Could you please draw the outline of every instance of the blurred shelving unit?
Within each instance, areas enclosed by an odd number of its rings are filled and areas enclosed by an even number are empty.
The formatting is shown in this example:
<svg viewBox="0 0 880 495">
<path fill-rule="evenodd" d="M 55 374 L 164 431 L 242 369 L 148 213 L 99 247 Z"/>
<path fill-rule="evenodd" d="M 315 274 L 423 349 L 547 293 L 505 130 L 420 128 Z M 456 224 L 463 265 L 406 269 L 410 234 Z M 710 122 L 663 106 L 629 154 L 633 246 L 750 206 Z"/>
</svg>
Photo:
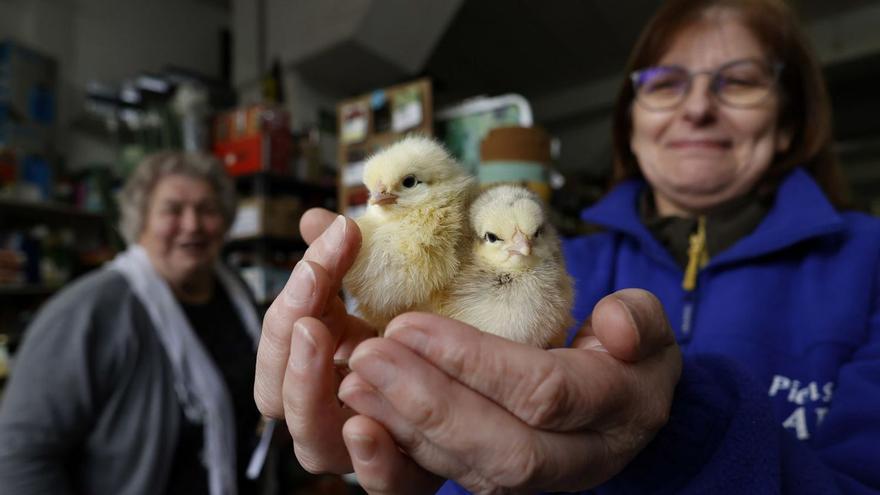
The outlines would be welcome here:
<svg viewBox="0 0 880 495">
<path fill-rule="evenodd" d="M 24 330 L 37 308 L 69 281 L 101 264 L 113 255 L 118 239 L 106 215 L 83 210 L 70 205 L 47 201 L 27 201 L 0 197 L 0 284 L 0 334 L 4 335 L 9 350 L 14 352 L 23 336 Z"/>
<path fill-rule="evenodd" d="M 301 258 L 307 246 L 299 231 L 299 218 L 308 208 L 319 207 L 336 210 L 336 187 L 331 178 L 325 181 L 305 180 L 277 171 L 261 170 L 235 176 L 236 187 L 240 199 L 236 219 L 229 232 L 224 248 L 224 256 L 230 264 L 238 268 L 239 273 L 251 288 L 257 302 L 264 307 L 268 306 L 286 282 L 293 267 Z"/>
<path fill-rule="evenodd" d="M 375 151 L 400 139 L 407 134 L 414 133 L 433 137 L 433 103 L 431 82 L 427 79 L 419 79 L 414 81 L 385 88 L 340 102 L 337 107 L 339 145 L 337 159 L 339 166 L 339 212 L 351 217 L 358 217 L 366 207 L 368 193 L 362 182 L 364 162 Z"/>
</svg>

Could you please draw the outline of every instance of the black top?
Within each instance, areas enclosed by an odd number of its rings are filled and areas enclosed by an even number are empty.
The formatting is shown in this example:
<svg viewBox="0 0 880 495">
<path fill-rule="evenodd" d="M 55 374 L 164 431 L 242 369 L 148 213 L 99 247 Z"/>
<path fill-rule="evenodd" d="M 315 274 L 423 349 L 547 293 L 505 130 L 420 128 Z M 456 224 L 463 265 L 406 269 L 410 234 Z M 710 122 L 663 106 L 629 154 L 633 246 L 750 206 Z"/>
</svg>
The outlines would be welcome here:
<svg viewBox="0 0 880 495">
<path fill-rule="evenodd" d="M 744 195 L 717 207 L 706 215 L 706 247 L 710 258 L 725 250 L 750 233 L 760 224 L 772 205 L 773 195 L 761 192 Z M 697 230 L 698 219 L 673 216 L 660 217 L 656 210 L 654 197 L 649 187 L 641 198 L 640 209 L 640 218 L 651 233 L 671 254 L 682 269 L 687 267 L 689 257 L 688 252 L 690 235 Z"/>
<path fill-rule="evenodd" d="M 236 426 L 236 448 L 239 494 L 244 495 L 257 492 L 257 484 L 245 477 L 246 468 L 258 440 L 256 431 L 260 416 L 253 399 L 253 386 L 255 375 L 256 354 L 253 341 L 245 329 L 233 303 L 219 281 L 215 281 L 215 292 L 211 300 L 203 304 L 180 304 L 190 324 L 221 373 L 233 403 Z M 182 420 L 179 439 L 166 494 L 209 494 L 207 472 L 201 461 L 203 446 L 203 426 L 187 420 L 181 407 Z"/>
</svg>

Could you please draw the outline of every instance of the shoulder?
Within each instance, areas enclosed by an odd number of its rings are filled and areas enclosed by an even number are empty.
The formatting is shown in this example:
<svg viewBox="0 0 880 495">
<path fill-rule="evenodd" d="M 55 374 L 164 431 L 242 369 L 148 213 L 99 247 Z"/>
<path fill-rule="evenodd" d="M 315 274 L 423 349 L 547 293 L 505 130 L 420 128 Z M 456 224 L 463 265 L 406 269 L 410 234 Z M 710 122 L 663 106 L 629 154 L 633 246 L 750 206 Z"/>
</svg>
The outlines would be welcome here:
<svg viewBox="0 0 880 495">
<path fill-rule="evenodd" d="M 852 211 L 840 212 L 840 214 L 850 235 L 860 239 L 880 241 L 880 218 L 875 217 L 865 213 Z"/>
<path fill-rule="evenodd" d="M 105 342 L 116 341 L 124 336 L 132 327 L 131 321 L 134 311 L 143 311 L 143 307 L 136 298 L 124 276 L 113 270 L 102 269 L 81 277 L 55 295 L 41 308 L 28 328 L 25 337 L 26 344 L 30 341 L 63 345 L 76 341 Z"/>
<path fill-rule="evenodd" d="M 120 300 L 132 295 L 131 288 L 122 274 L 114 270 L 100 269 L 81 277 L 62 290 L 48 301 L 40 312 L 44 315 L 90 313 L 95 311 L 100 312 L 105 312 L 119 306 Z"/>
<path fill-rule="evenodd" d="M 861 212 L 846 211 L 839 213 L 843 223 L 843 228 L 835 235 L 829 236 L 826 241 L 820 244 L 818 250 L 819 254 L 831 257 L 841 258 L 855 264 L 863 264 L 870 259 L 880 264 L 880 219 Z"/>
</svg>

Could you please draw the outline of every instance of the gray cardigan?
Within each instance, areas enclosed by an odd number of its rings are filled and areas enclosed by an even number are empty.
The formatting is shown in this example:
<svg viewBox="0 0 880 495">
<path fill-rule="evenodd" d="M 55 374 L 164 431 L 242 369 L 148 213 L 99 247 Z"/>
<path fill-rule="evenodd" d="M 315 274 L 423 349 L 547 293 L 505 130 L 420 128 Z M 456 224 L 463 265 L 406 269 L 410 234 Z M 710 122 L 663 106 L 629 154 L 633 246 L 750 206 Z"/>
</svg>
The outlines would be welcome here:
<svg viewBox="0 0 880 495">
<path fill-rule="evenodd" d="M 164 492 L 176 446 L 182 413 L 174 390 L 172 370 L 145 310 L 122 275 L 115 271 L 101 270 L 84 277 L 51 299 L 32 322 L 17 355 L 11 377 L 0 403 L 0 492 L 19 495 L 36 494 L 112 494 L 116 495 L 155 494 Z"/>
</svg>

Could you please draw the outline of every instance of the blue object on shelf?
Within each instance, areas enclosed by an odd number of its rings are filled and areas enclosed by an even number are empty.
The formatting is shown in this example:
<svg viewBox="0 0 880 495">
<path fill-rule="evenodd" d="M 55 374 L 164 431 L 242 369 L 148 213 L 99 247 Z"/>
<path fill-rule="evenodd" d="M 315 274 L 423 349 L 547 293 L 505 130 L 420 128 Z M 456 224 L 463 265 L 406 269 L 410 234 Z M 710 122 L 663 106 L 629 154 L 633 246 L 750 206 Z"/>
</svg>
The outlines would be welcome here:
<svg viewBox="0 0 880 495">
<path fill-rule="evenodd" d="M 40 193 L 41 199 L 51 199 L 52 194 L 52 169 L 48 162 L 40 156 L 36 155 L 26 155 L 21 162 L 21 177 L 22 181 L 36 186 Z"/>
</svg>

